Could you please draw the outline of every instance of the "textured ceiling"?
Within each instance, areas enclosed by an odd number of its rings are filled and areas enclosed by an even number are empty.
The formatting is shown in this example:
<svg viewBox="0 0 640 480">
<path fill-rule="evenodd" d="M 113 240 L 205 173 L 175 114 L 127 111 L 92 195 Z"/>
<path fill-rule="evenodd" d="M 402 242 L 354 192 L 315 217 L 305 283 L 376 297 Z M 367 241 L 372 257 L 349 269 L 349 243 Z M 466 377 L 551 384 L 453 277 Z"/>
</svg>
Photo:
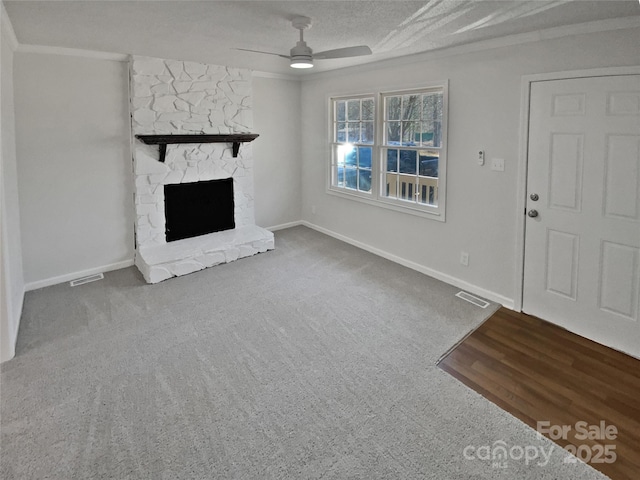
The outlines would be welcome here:
<svg viewBox="0 0 640 480">
<path fill-rule="evenodd" d="M 172 58 L 235 66 L 276 73 L 305 74 L 289 67 L 287 60 L 278 57 L 238 51 L 233 48 L 244 48 L 287 54 L 296 41 L 298 33 L 290 26 L 290 20 L 299 14 L 311 17 L 314 25 L 305 34 L 305 41 L 316 51 L 363 44 L 370 46 L 374 52 L 372 56 L 343 60 L 316 60 L 314 72 L 328 70 L 514 34 L 604 19 L 635 17 L 640 27 L 640 5 L 638 0 L 542 0 L 492 1 L 488 0 L 374 1 L 196 1 L 184 0 L 162 1 L 4 1 L 18 40 L 22 44 L 52 46 Z"/>
</svg>

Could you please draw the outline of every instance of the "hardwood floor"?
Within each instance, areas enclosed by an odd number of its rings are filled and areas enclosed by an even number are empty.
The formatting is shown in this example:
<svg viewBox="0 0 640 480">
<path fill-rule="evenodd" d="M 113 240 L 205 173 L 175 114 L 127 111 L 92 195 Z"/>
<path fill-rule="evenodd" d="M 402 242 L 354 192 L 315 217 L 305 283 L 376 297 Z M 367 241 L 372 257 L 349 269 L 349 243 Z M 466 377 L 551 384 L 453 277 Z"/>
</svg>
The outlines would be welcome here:
<svg viewBox="0 0 640 480">
<path fill-rule="evenodd" d="M 571 430 L 562 438 L 554 438 L 548 433 L 544 434 L 559 445 L 571 449 L 592 466 L 615 480 L 640 478 L 640 360 L 595 343 L 537 318 L 502 308 L 440 361 L 439 367 L 502 408 L 536 429 L 538 421 L 548 421 L 549 425 L 570 426 Z M 600 426 L 602 421 L 617 428 L 618 433 L 615 439 L 581 439 L 580 422 L 586 422 L 587 430 L 593 425 Z M 599 463 L 594 459 L 604 460 L 610 451 L 615 452 L 616 459 L 611 463 Z M 615 449 L 606 450 L 604 445 L 615 445 Z"/>
</svg>

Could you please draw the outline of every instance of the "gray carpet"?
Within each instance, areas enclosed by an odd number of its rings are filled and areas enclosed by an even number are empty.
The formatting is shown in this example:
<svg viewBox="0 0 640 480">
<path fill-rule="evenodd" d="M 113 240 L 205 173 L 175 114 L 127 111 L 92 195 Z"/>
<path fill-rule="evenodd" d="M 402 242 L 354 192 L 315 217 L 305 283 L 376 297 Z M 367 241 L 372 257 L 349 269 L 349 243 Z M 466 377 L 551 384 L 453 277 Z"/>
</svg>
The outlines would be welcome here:
<svg viewBox="0 0 640 480">
<path fill-rule="evenodd" d="M 276 233 L 277 250 L 154 285 L 146 285 L 134 267 L 108 273 L 103 281 L 72 288 L 65 284 L 27 293 L 15 358 L 1 366 L 1 469 L 2 479 L 290 479 L 541 479 L 605 478 L 584 464 L 566 464 L 558 446 L 546 467 L 510 458 L 506 468 L 496 468 L 490 460 L 464 459 L 463 450 L 467 445 L 479 447 L 503 441 L 510 447 L 531 445 L 549 450 L 554 444 L 536 437 L 535 432 L 437 368 L 434 361 L 491 313 L 454 297 L 457 289 L 308 229 L 301 226 Z"/>
</svg>

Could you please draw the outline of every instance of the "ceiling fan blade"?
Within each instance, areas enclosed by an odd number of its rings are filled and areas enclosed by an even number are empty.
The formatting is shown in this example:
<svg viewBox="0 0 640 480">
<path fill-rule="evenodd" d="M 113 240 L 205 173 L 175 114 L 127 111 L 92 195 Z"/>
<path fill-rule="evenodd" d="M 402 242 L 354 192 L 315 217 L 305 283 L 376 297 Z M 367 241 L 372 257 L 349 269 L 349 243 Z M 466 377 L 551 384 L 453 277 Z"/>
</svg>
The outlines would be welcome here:
<svg viewBox="0 0 640 480">
<path fill-rule="evenodd" d="M 277 56 L 288 59 L 290 59 L 290 56 L 286 55 L 279 54 L 275 53 L 260 51 L 248 49 L 240 48 L 235 48 L 235 50 L 238 50 L 250 52 L 263 54 L 267 54 Z"/>
<path fill-rule="evenodd" d="M 314 59 L 333 59 L 360 56 L 373 54 L 371 50 L 368 46 L 364 46 L 359 46 L 347 47 L 331 50 L 316 53 L 312 54 Z"/>
</svg>

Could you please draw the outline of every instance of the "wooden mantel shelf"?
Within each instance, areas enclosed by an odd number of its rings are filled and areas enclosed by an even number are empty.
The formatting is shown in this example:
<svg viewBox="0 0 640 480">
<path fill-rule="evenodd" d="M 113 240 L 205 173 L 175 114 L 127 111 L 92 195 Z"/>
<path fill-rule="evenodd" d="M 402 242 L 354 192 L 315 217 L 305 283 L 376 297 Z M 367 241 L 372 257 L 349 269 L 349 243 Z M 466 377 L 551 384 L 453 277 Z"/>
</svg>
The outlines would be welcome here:
<svg viewBox="0 0 640 480">
<path fill-rule="evenodd" d="M 135 135 L 137 139 L 148 145 L 159 145 L 159 151 L 160 155 L 159 159 L 160 163 L 165 161 L 167 144 L 173 144 L 232 143 L 232 153 L 234 158 L 237 157 L 241 143 L 246 142 L 251 142 L 260 135 L 249 133 L 239 133 L 237 134 L 179 134 Z"/>
</svg>

